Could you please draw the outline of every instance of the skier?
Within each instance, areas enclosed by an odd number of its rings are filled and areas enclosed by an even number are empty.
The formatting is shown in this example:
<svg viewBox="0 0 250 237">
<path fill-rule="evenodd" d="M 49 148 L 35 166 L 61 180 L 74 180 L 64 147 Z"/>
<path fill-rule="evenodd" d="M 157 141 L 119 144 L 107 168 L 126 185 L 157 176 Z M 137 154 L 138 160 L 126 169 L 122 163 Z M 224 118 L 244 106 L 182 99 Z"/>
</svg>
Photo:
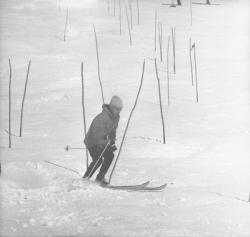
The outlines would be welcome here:
<svg viewBox="0 0 250 237">
<path fill-rule="evenodd" d="M 102 108 L 102 112 L 96 116 L 93 120 L 85 137 L 84 142 L 87 148 L 92 159 L 92 161 L 89 166 L 83 177 L 85 179 L 91 178 L 97 169 L 101 166 L 100 170 L 96 178 L 96 182 L 102 185 L 107 185 L 108 183 L 105 178 L 105 174 L 106 174 L 111 164 L 114 157 L 114 151 L 117 150 L 115 143 L 116 137 L 116 130 L 118 126 L 120 116 L 120 112 L 123 106 L 122 100 L 117 96 L 113 96 L 109 104 L 103 104 Z M 102 153 L 103 158 L 99 159 Z"/>
</svg>

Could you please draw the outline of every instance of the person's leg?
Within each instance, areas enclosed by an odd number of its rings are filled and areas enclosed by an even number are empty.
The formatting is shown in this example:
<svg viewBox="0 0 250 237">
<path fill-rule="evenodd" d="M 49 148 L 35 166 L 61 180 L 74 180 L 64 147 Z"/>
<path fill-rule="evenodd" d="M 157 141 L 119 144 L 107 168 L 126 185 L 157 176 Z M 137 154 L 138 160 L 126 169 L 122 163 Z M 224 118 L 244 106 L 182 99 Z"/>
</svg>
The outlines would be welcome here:
<svg viewBox="0 0 250 237">
<path fill-rule="evenodd" d="M 114 156 L 114 154 L 112 150 L 108 149 L 109 150 L 105 151 L 104 156 L 103 154 L 104 160 L 102 164 L 101 168 L 97 176 L 97 180 L 101 181 L 102 180 L 103 180 L 113 160 Z"/>
<path fill-rule="evenodd" d="M 91 178 L 92 176 L 99 167 L 101 165 L 102 161 L 102 159 L 100 159 L 99 158 L 101 153 L 102 151 L 103 150 L 98 147 L 95 147 L 88 149 L 90 155 L 92 159 L 92 161 L 89 166 L 83 177 L 84 178 Z M 97 160 L 99 159 L 100 160 L 99 161 Z M 97 161 L 98 161 L 98 163 L 96 163 Z"/>
<path fill-rule="evenodd" d="M 89 172 L 90 172 L 90 173 L 88 177 L 91 178 L 96 171 L 100 166 L 101 165 L 103 160 L 101 159 L 100 159 L 94 163 L 93 168 L 92 166 Z"/>
</svg>

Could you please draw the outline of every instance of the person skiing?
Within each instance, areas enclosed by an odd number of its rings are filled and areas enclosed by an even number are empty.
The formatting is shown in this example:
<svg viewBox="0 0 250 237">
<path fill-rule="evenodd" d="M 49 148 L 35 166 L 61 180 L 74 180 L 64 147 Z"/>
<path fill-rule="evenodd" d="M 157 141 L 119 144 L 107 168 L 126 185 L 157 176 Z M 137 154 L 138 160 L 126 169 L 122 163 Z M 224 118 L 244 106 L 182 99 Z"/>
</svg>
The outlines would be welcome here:
<svg viewBox="0 0 250 237">
<path fill-rule="evenodd" d="M 101 166 L 100 170 L 96 178 L 96 182 L 102 185 L 107 185 L 108 183 L 105 178 L 105 176 L 113 160 L 114 156 L 114 151 L 117 150 L 115 143 L 116 137 L 116 129 L 117 129 L 120 117 L 120 113 L 123 107 L 123 103 L 121 99 L 117 96 L 113 96 L 111 99 L 109 104 L 103 104 L 102 108 L 102 112 L 96 116 L 93 120 L 91 124 L 84 140 L 86 146 L 92 159 L 92 161 L 89 166 L 83 177 L 84 179 L 88 179 L 92 177 L 96 170 Z M 99 159 L 101 155 L 103 157 L 100 159 Z"/>
</svg>

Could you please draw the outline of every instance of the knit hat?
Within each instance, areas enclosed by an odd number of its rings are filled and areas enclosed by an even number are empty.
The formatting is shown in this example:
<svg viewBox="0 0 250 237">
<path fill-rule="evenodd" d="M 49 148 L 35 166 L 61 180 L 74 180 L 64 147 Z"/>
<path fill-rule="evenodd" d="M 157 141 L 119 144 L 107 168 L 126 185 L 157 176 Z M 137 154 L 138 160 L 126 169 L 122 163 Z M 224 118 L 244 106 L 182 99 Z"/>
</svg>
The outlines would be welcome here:
<svg viewBox="0 0 250 237">
<path fill-rule="evenodd" d="M 121 98 L 117 96 L 113 96 L 110 101 L 109 105 L 112 106 L 116 107 L 117 108 L 122 108 L 123 107 L 123 103 L 121 99 L 119 99 Z"/>
</svg>

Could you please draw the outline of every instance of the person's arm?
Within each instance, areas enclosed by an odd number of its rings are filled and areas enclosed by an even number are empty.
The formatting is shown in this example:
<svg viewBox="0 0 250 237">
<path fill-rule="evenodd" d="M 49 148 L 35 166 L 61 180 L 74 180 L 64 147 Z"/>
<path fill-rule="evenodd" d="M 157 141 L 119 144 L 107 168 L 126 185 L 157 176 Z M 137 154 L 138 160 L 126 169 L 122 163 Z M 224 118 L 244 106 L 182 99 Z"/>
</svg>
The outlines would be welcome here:
<svg viewBox="0 0 250 237">
<path fill-rule="evenodd" d="M 115 144 L 116 140 L 116 131 L 118 126 L 119 118 L 116 126 L 115 126 L 113 130 L 109 133 L 108 137 L 110 141 L 111 147 L 113 151 L 117 150 L 117 148 Z"/>
<path fill-rule="evenodd" d="M 109 138 L 114 144 L 116 140 L 116 132 L 118 125 L 119 121 L 119 117 L 117 123 L 115 126 L 112 130 L 108 135 Z"/>
<path fill-rule="evenodd" d="M 109 140 L 113 143 L 115 143 L 116 139 L 116 128 L 112 130 L 108 135 Z"/>
</svg>

